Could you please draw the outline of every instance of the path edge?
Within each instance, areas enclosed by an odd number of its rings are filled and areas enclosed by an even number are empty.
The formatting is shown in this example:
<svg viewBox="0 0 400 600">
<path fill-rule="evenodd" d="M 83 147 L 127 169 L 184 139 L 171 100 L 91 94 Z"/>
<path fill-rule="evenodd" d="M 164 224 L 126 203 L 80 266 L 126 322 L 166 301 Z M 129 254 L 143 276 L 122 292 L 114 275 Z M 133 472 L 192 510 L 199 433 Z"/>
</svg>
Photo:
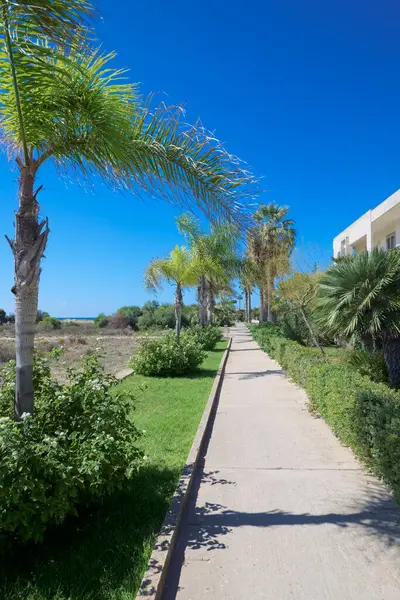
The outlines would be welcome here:
<svg viewBox="0 0 400 600">
<path fill-rule="evenodd" d="M 218 403 L 226 366 L 232 342 L 232 337 L 230 337 L 227 346 L 223 355 L 205 408 L 191 448 L 169 507 L 158 535 L 137 595 L 135 600 L 146 600 L 150 597 L 156 600 L 160 600 L 163 593 L 168 569 L 175 546 L 181 522 L 192 488 L 197 468 L 202 455 L 202 451 L 208 436 L 208 430 Z"/>
</svg>

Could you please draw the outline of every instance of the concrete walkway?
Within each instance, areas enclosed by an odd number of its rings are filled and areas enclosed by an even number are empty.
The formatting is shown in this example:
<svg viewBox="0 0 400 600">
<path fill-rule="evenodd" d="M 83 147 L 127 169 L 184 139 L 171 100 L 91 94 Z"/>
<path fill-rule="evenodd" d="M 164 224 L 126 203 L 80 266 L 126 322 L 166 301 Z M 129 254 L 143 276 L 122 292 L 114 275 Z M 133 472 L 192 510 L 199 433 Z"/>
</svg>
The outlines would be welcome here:
<svg viewBox="0 0 400 600">
<path fill-rule="evenodd" d="M 243 327 L 233 328 L 233 343 L 213 430 L 204 462 L 172 562 L 164 600 L 323 600 L 400 600 L 400 511 L 394 504 L 385 488 L 364 472 L 349 450 L 342 447 L 323 420 L 308 415 L 304 393 L 288 381 L 277 364 L 261 351 Z"/>
</svg>

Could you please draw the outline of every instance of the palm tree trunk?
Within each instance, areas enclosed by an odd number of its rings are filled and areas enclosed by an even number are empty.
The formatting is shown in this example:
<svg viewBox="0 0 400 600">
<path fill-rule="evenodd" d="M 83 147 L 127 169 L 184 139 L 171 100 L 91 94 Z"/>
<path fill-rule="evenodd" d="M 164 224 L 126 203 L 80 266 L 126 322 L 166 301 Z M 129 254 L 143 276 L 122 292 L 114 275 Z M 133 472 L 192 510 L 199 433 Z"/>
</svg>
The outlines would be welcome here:
<svg viewBox="0 0 400 600">
<path fill-rule="evenodd" d="M 177 338 L 179 339 L 181 330 L 182 307 L 182 301 L 183 299 L 182 294 L 182 290 L 180 284 L 177 284 L 176 288 L 175 297 L 174 308 L 175 312 L 176 324 L 175 330 Z"/>
<path fill-rule="evenodd" d="M 251 290 L 249 287 L 247 291 L 248 295 L 248 322 L 250 322 L 251 324 L 252 319 L 252 315 L 251 294 Z"/>
<path fill-rule="evenodd" d="M 246 286 L 244 291 L 245 295 L 245 321 L 248 322 L 249 322 L 248 315 L 249 315 L 248 308 L 248 289 Z"/>
<path fill-rule="evenodd" d="M 267 317 L 267 321 L 271 323 L 274 322 L 274 316 L 272 310 L 272 298 L 274 286 L 274 279 L 271 273 L 271 267 L 268 263 L 267 271 L 268 269 L 267 282 Z"/>
<path fill-rule="evenodd" d="M 16 352 L 16 386 L 14 412 L 17 421 L 25 413 L 33 414 L 34 406 L 33 381 L 33 361 L 34 339 L 38 300 L 38 292 L 40 273 L 40 262 L 46 246 L 49 231 L 48 226 L 48 220 L 38 223 L 38 215 L 39 207 L 36 200 L 36 196 L 40 188 L 34 193 L 34 184 L 36 172 L 35 164 L 23 165 L 21 161 L 17 161 L 20 173 L 19 180 L 19 209 L 16 215 L 16 233 L 14 241 L 8 240 L 14 255 L 14 264 L 15 270 L 13 291 L 16 297 L 15 330 Z"/>
<path fill-rule="evenodd" d="M 265 307 L 264 290 L 262 285 L 260 285 L 259 288 L 260 302 L 259 317 L 259 321 L 260 323 L 264 322 L 265 311 Z"/>
<path fill-rule="evenodd" d="M 385 337 L 383 340 L 383 349 L 385 361 L 387 368 L 390 383 L 393 387 L 398 388 L 400 387 L 400 337 Z"/>
<path fill-rule="evenodd" d="M 198 293 L 199 315 L 199 321 L 201 327 L 205 326 L 206 322 L 206 282 L 204 277 L 200 277 L 200 282 L 198 288 Z"/>
<path fill-rule="evenodd" d="M 300 312 L 303 319 L 309 331 L 310 335 L 311 338 L 315 346 L 320 350 L 322 354 L 325 354 L 324 350 L 320 344 L 312 326 L 307 317 L 305 311 L 303 307 L 300 307 Z"/>
<path fill-rule="evenodd" d="M 212 283 L 209 280 L 207 283 L 207 320 L 208 324 L 212 325 L 214 324 L 215 302 L 215 295 Z"/>
</svg>

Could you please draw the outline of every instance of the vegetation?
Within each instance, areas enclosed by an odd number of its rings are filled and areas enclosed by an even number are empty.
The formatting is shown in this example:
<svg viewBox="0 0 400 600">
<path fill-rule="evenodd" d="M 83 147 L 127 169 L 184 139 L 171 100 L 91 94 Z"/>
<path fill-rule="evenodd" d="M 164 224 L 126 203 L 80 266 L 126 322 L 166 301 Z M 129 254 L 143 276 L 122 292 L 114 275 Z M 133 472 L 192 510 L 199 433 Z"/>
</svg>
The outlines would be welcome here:
<svg viewBox="0 0 400 600">
<path fill-rule="evenodd" d="M 47 532 L 44 545 L 30 544 L 5 555 L 0 566 L 2 594 L 6 600 L 63 600 L 67 598 L 83 600 L 123 600 L 134 597 L 142 576 L 189 451 L 222 357 L 226 342 L 219 342 L 217 349 L 209 354 L 195 376 L 169 379 L 149 378 L 136 375 L 127 379 L 118 386 L 115 391 L 134 399 L 134 417 L 137 428 L 145 433 L 138 440 L 139 448 L 147 458 L 118 492 L 106 497 L 101 505 L 79 510 L 79 518 L 72 516 L 53 533 Z"/>
<path fill-rule="evenodd" d="M 329 424 L 342 442 L 351 447 L 362 460 L 391 486 L 400 500 L 400 438 L 398 434 L 400 423 L 400 394 L 381 383 L 375 383 L 368 377 L 358 372 L 346 363 L 346 351 L 338 351 L 332 356 L 324 356 L 315 349 L 304 347 L 293 341 L 286 339 L 278 326 L 252 326 L 253 336 L 266 351 L 284 368 L 294 381 L 304 387 L 310 399 L 312 410 L 318 411 Z"/>
<path fill-rule="evenodd" d="M 98 502 L 119 487 L 132 476 L 141 456 L 136 444 L 138 433 L 130 417 L 132 397 L 124 393 L 113 394 L 114 379 L 103 372 L 94 356 L 86 358 L 81 371 L 70 371 L 68 383 L 62 385 L 52 380 L 47 360 L 37 356 L 35 362 L 35 375 L 34 382 L 37 399 L 35 417 L 24 414 L 17 425 L 13 419 L 13 409 L 15 389 L 15 363 L 10 363 L 2 375 L 3 385 L 0 390 L 0 482 L 0 498 L 2 509 L 0 516 L 0 535 L 8 534 L 23 540 L 40 540 L 47 528 L 62 523 L 69 514 L 76 514 L 76 505 Z"/>
<path fill-rule="evenodd" d="M 109 323 L 109 317 L 107 317 L 104 313 L 100 313 L 94 320 L 94 325 L 99 328 L 103 328 L 107 326 Z"/>
<path fill-rule="evenodd" d="M 3 52 L 0 70 L 2 138 L 8 154 L 18 164 L 19 206 L 16 215 L 16 236 L 9 243 L 14 255 L 15 269 L 17 371 L 15 413 L 17 420 L 25 411 L 33 415 L 33 369 L 34 323 L 36 318 L 41 259 L 45 250 L 49 233 L 48 219 L 39 220 L 38 195 L 42 187 L 35 188 L 37 179 L 45 163 L 51 161 L 74 176 L 84 178 L 95 175 L 113 188 L 136 191 L 143 188 L 182 205 L 195 205 L 213 220 L 226 219 L 240 222 L 242 218 L 241 200 L 249 195 L 253 179 L 221 145 L 199 125 L 187 127 L 182 110 L 161 106 L 152 111 L 140 101 L 137 86 L 122 80 L 123 71 L 111 68 L 115 53 L 103 54 L 88 41 L 88 27 L 82 27 L 82 21 L 94 12 L 89 0 L 74 0 L 67 4 L 58 0 L 40 0 L 36 2 L 11 3 L 3 1 L 1 16 Z"/>
<path fill-rule="evenodd" d="M 199 308 L 199 322 L 201 326 L 214 324 L 215 314 L 216 298 L 231 292 L 230 280 L 239 273 L 240 261 L 236 253 L 236 245 L 238 237 L 238 228 L 230 224 L 212 226 L 209 235 L 202 232 L 198 221 L 188 214 L 184 214 L 177 221 L 178 229 L 185 237 L 190 247 L 193 263 L 197 277 L 197 296 Z"/>
<path fill-rule="evenodd" d="M 179 339 L 181 328 L 183 296 L 183 288 L 196 285 L 198 276 L 197 275 L 196 264 L 190 251 L 184 247 L 176 246 L 167 259 L 155 259 L 146 270 L 145 280 L 146 288 L 150 290 L 155 290 L 160 289 L 163 280 L 167 281 L 174 287 L 175 303 L 174 301 L 175 319 L 175 329 L 176 335 Z"/>
<path fill-rule="evenodd" d="M 174 377 L 192 373 L 201 364 L 205 357 L 203 346 L 195 336 L 184 333 L 179 337 L 170 333 L 158 339 L 148 339 L 143 342 L 141 346 L 132 358 L 131 365 L 135 372 L 141 375 L 163 377 Z"/>
<path fill-rule="evenodd" d="M 359 341 L 366 348 L 370 350 L 382 348 L 391 385 L 400 388 L 400 253 L 397 249 L 387 252 L 381 249 L 374 249 L 371 253 L 364 252 L 357 255 L 341 259 L 329 268 L 320 281 L 318 299 L 319 323 L 329 333 L 334 336 L 340 336 L 354 344 Z"/>
<path fill-rule="evenodd" d="M 318 290 L 318 284 L 322 274 L 318 272 L 307 273 L 295 272 L 293 274 L 279 283 L 277 293 L 280 302 L 279 307 L 283 322 L 287 332 L 288 336 L 305 345 L 312 345 L 318 347 L 322 353 L 324 351 L 320 342 L 320 333 L 314 322 L 313 309 L 315 310 L 315 300 Z"/>
<path fill-rule="evenodd" d="M 253 275 L 260 291 L 260 322 L 267 320 L 271 323 L 274 319 L 273 310 L 273 300 L 275 279 L 289 272 L 290 268 L 290 256 L 294 247 L 296 232 L 294 228 L 294 221 L 286 218 L 289 211 L 289 207 L 281 207 L 274 203 L 266 205 L 261 205 L 254 215 L 255 224 L 248 230 L 247 239 L 247 254 L 253 264 Z"/>
<path fill-rule="evenodd" d="M 217 323 L 222 326 L 233 326 L 237 319 L 237 312 L 235 306 L 236 301 L 226 297 L 220 299 L 222 300 L 217 305 L 215 311 Z"/>
<path fill-rule="evenodd" d="M 204 350 L 209 351 L 214 349 L 216 344 L 220 341 L 222 337 L 220 329 L 218 326 L 209 325 L 203 326 L 198 325 L 192 327 L 184 332 L 188 336 L 192 336 L 197 342 Z"/>
<path fill-rule="evenodd" d="M 49 316 L 45 316 L 44 318 L 40 320 L 39 324 L 39 328 L 42 330 L 59 330 L 62 328 L 62 324 L 60 320 L 54 317 Z"/>
</svg>

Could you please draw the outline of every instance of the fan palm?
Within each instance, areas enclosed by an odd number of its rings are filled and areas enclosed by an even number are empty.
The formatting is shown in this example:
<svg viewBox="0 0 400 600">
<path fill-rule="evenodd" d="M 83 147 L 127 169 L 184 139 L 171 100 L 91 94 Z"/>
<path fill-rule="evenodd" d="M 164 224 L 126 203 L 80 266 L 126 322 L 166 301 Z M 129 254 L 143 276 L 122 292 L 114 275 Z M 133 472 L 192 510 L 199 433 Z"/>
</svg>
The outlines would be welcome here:
<svg viewBox="0 0 400 600">
<path fill-rule="evenodd" d="M 176 334 L 179 339 L 181 328 L 181 322 L 183 298 L 183 288 L 197 285 L 198 275 L 191 251 L 184 247 L 176 246 L 167 259 L 154 259 L 147 269 L 145 275 L 145 284 L 147 289 L 156 291 L 162 288 L 163 281 L 166 281 L 175 288 L 175 295 L 174 304 L 176 323 Z"/>
<path fill-rule="evenodd" d="M 365 252 L 354 256 L 345 257 L 330 267 L 321 279 L 317 301 L 318 321 L 330 335 L 342 336 L 351 341 L 358 338 L 368 347 L 373 348 L 376 344 L 382 345 L 390 381 L 396 387 L 400 387 L 400 252 L 396 250 L 386 252 L 380 249 L 375 249 L 369 253 Z"/>
<path fill-rule="evenodd" d="M 0 34 L 3 38 L 3 49 L 0 53 L 0 114 L 2 137 L 9 155 L 15 159 L 18 167 L 19 207 L 16 216 L 16 235 L 13 241 L 9 240 L 15 263 L 15 280 L 13 290 L 16 297 L 16 417 L 33 412 L 33 343 L 41 260 L 49 233 L 48 219 L 39 220 L 38 194 L 41 188 L 35 185 L 43 163 L 51 161 L 60 169 L 79 177 L 97 176 L 113 188 L 137 191 L 143 189 L 185 206 L 195 204 L 211 218 L 241 220 L 242 202 L 248 195 L 252 177 L 199 125 L 190 128 L 184 124 L 182 110 L 161 106 L 153 112 L 139 102 L 137 86 L 123 81 L 125 73 L 109 66 L 114 54 L 103 55 L 86 47 L 76 29 L 83 19 L 91 14 L 91 4 L 86 0 L 65 1 L 61 0 L 17 0 L 13 3 L 0 0 Z"/>
<path fill-rule="evenodd" d="M 279 275 L 283 275 L 289 269 L 289 259 L 294 247 L 296 232 L 294 228 L 294 221 L 286 218 L 289 211 L 288 207 L 271 203 L 267 205 L 261 205 L 254 215 L 256 225 L 249 229 L 247 238 L 248 254 L 257 267 L 260 290 L 260 322 L 265 319 L 265 304 L 267 311 L 267 318 L 270 323 L 273 319 L 272 308 L 272 299 L 275 279 Z"/>
</svg>

